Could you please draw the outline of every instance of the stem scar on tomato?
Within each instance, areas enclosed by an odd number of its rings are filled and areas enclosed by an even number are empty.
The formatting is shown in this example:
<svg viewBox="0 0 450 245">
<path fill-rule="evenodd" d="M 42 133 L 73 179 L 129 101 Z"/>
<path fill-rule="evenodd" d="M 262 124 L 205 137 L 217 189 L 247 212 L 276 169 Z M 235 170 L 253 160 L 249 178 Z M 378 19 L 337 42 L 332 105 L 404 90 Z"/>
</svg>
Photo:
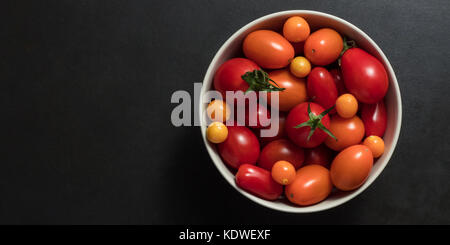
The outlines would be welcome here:
<svg viewBox="0 0 450 245">
<path fill-rule="evenodd" d="M 347 38 L 345 35 L 343 38 L 343 48 L 340 54 L 338 60 L 338 64 L 340 68 L 341 64 L 341 58 L 346 51 L 351 48 L 357 47 L 356 42 L 353 40 L 347 40 Z"/>
<path fill-rule="evenodd" d="M 268 73 L 267 73 L 261 69 L 255 69 L 254 71 L 248 72 L 241 76 L 244 81 L 248 83 L 249 87 L 245 93 L 249 92 L 250 91 L 265 91 L 269 92 L 274 91 L 281 91 L 285 90 L 285 88 L 281 88 L 275 81 L 270 78 L 269 79 Z M 273 82 L 276 86 L 275 86 L 269 82 L 269 81 Z"/>
<path fill-rule="evenodd" d="M 311 112 L 310 105 L 310 103 L 308 103 L 308 108 L 307 108 L 309 119 L 309 120 L 298 125 L 293 128 L 299 128 L 303 127 L 308 126 L 311 128 L 309 134 L 307 138 L 307 141 L 309 141 L 316 129 L 319 128 L 329 135 L 331 137 L 337 141 L 339 140 L 322 124 L 321 119 L 331 111 L 335 106 L 336 105 L 334 105 L 321 113 L 321 114 L 317 116 Z"/>
</svg>

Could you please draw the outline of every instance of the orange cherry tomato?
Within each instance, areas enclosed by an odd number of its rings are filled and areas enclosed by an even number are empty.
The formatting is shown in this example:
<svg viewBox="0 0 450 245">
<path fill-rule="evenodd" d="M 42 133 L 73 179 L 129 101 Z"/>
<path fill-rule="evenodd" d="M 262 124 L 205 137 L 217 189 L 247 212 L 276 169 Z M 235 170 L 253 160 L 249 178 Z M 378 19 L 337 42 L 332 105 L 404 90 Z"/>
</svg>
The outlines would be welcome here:
<svg viewBox="0 0 450 245">
<path fill-rule="evenodd" d="M 227 103 L 225 101 L 219 100 L 214 100 L 208 104 L 207 109 L 207 114 L 209 118 L 213 121 L 223 122 L 227 121 L 230 117 L 231 110 Z"/>
<path fill-rule="evenodd" d="M 331 165 L 330 171 L 332 183 L 339 189 L 345 191 L 353 190 L 361 186 L 365 182 L 368 177 L 370 172 L 373 165 L 373 156 L 371 150 L 367 146 L 363 145 L 354 145 L 345 149 L 338 154 L 333 161 Z"/>
<path fill-rule="evenodd" d="M 363 143 L 365 145 L 371 150 L 374 158 L 378 158 L 379 157 L 384 153 L 384 149 L 385 147 L 383 139 L 378 136 L 373 135 L 366 138 Z"/>
<path fill-rule="evenodd" d="M 304 78 L 305 77 L 310 73 L 311 69 L 311 65 L 309 61 L 304 57 L 300 56 L 298 56 L 291 61 L 290 66 L 290 70 L 293 75 L 300 78 Z"/>
<path fill-rule="evenodd" d="M 356 115 L 358 108 L 358 102 L 356 98 L 351 94 L 346 94 L 340 95 L 336 101 L 336 110 L 339 116 L 343 118 L 350 118 Z"/>
<path fill-rule="evenodd" d="M 279 110 L 287 112 L 288 111 L 298 104 L 307 101 L 306 82 L 304 79 L 295 77 L 290 71 L 286 69 L 278 70 L 269 73 L 269 77 L 277 83 L 281 87 L 286 89 L 280 92 L 279 93 Z M 268 93 L 267 96 L 268 101 L 267 102 L 270 106 L 271 102 L 271 93 Z"/>
<path fill-rule="evenodd" d="M 285 193 L 289 201 L 298 205 L 306 206 L 307 205 L 311 205 L 319 202 L 325 199 L 331 192 L 332 188 L 332 184 L 329 170 L 322 166 L 318 165 L 309 165 L 299 169 L 296 174 L 296 176 L 292 183 L 286 186 Z"/>
<path fill-rule="evenodd" d="M 329 131 L 337 138 L 337 141 L 328 135 L 327 139 L 325 141 L 326 146 L 336 151 L 339 151 L 349 146 L 354 145 L 360 143 L 364 136 L 364 125 L 361 119 L 357 116 L 350 118 L 346 119 L 341 117 L 337 115 L 333 115 L 330 121 Z"/>
<path fill-rule="evenodd" d="M 324 66 L 330 64 L 336 60 L 339 56 L 343 48 L 343 40 L 339 33 L 332 29 L 328 28 L 324 28 L 318 30 L 313 33 L 306 39 L 304 47 L 304 53 L 306 57 L 311 63 L 315 65 Z"/>
<path fill-rule="evenodd" d="M 206 131 L 206 135 L 208 140 L 213 143 L 221 143 L 225 141 L 228 135 L 228 130 L 226 126 L 221 122 L 213 122 L 213 123 L 209 125 Z"/>
<path fill-rule="evenodd" d="M 271 171 L 272 177 L 276 182 L 282 185 L 287 185 L 291 183 L 295 179 L 296 173 L 295 167 L 290 163 L 287 161 L 280 160 L 282 161 L 277 161 L 273 166 Z"/>
<path fill-rule="evenodd" d="M 277 69 L 285 67 L 289 64 L 291 60 L 294 56 L 294 49 L 292 45 L 281 35 L 276 32 L 269 30 L 258 30 L 251 33 L 244 39 L 243 46 L 243 51 L 246 57 L 254 61 L 260 66 L 264 68 L 271 69 Z"/>
<path fill-rule="evenodd" d="M 306 40 L 310 33 L 310 29 L 309 25 L 305 19 L 299 16 L 293 16 L 288 19 L 284 24 L 283 29 L 283 35 L 288 41 L 293 42 L 301 42 L 305 40 Z"/>
</svg>

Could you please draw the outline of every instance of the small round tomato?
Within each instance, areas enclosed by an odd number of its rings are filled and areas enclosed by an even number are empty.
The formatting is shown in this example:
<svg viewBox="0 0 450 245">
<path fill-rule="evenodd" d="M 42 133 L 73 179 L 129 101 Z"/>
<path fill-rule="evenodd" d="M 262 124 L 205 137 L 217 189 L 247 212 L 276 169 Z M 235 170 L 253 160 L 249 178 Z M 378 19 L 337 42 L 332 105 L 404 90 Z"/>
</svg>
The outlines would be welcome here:
<svg viewBox="0 0 450 245">
<path fill-rule="evenodd" d="M 288 41 L 293 42 L 301 42 L 305 40 L 306 40 L 310 33 L 310 29 L 309 25 L 305 19 L 299 16 L 294 16 L 292 17 L 291 17 L 284 23 L 283 28 L 283 35 Z"/>
<path fill-rule="evenodd" d="M 358 110 L 358 102 L 355 97 L 351 94 L 344 94 L 340 96 L 339 96 L 337 100 L 336 101 L 336 110 L 339 116 L 343 118 L 350 118 L 356 115 L 356 114 Z"/>
<path fill-rule="evenodd" d="M 234 58 L 227 61 L 220 66 L 216 72 L 214 78 L 214 88 L 222 94 L 224 99 L 227 91 L 241 91 L 245 92 L 249 87 L 248 83 L 243 80 L 242 77 L 245 73 L 260 69 L 260 67 L 254 62 L 248 59 L 242 58 Z"/>
<path fill-rule="evenodd" d="M 286 89 L 280 92 L 277 92 L 279 96 L 279 110 L 287 112 L 295 106 L 307 100 L 306 83 L 304 79 L 298 78 L 293 75 L 286 69 L 279 70 L 273 71 L 269 73 L 269 77 L 281 87 Z M 271 106 L 271 96 L 272 92 L 267 94 L 267 103 Z"/>
<path fill-rule="evenodd" d="M 297 145 L 304 148 L 313 148 L 319 146 L 328 136 L 327 132 L 323 130 L 323 128 L 328 129 L 330 122 L 329 116 L 327 114 L 320 116 L 326 110 L 321 106 L 315 103 L 309 102 L 305 102 L 294 107 L 289 113 L 286 120 L 286 124 L 285 129 L 289 139 Z M 308 111 L 310 108 L 311 114 Z"/>
<path fill-rule="evenodd" d="M 305 77 L 310 73 L 311 69 L 311 65 L 310 62 L 304 57 L 300 56 L 295 58 L 291 61 L 290 68 L 290 72 L 295 76 L 300 78 L 304 78 Z"/>
<path fill-rule="evenodd" d="M 218 144 L 218 151 L 225 163 L 234 169 L 238 169 L 240 165 L 246 163 L 251 164 L 255 164 L 259 156 L 260 150 L 260 146 L 257 138 L 250 129 L 243 126 L 228 126 L 228 136 L 224 142 Z"/>
<path fill-rule="evenodd" d="M 331 118 L 329 129 L 333 135 L 338 139 L 336 140 L 330 137 L 328 137 L 325 141 L 326 146 L 336 151 L 339 151 L 349 146 L 354 145 L 360 143 L 364 136 L 364 125 L 361 119 L 357 116 L 350 118 L 346 119 L 336 115 Z"/>
<path fill-rule="evenodd" d="M 305 149 L 305 165 L 317 164 L 328 168 L 331 163 L 333 155 L 333 152 L 322 144 L 322 145 L 319 146 L 314 148 L 309 149 Z"/>
<path fill-rule="evenodd" d="M 290 184 L 294 180 L 296 175 L 296 171 L 293 165 L 290 163 L 286 161 L 277 161 L 273 166 L 271 171 L 272 177 L 276 182 L 282 185 L 286 185 Z"/>
<path fill-rule="evenodd" d="M 384 149 L 385 147 L 383 139 L 377 136 L 376 136 L 373 135 L 366 138 L 363 143 L 366 146 L 371 150 L 374 158 L 378 158 L 379 157 L 384 153 Z"/>
<path fill-rule="evenodd" d="M 279 140 L 273 141 L 266 145 L 262 150 L 258 160 L 258 166 L 259 166 L 270 171 L 276 162 L 282 160 L 290 162 L 297 170 L 303 164 L 304 160 L 304 149 L 300 148 L 288 140 L 286 139 L 281 139 Z"/>
<path fill-rule="evenodd" d="M 276 32 L 269 30 L 257 30 L 247 35 L 243 43 L 243 51 L 246 57 L 256 62 L 260 66 L 264 68 L 271 69 L 277 69 L 281 68 L 286 67 L 294 56 L 294 49 L 292 45 L 281 35 Z"/>
<path fill-rule="evenodd" d="M 322 166 L 318 165 L 308 165 L 298 170 L 296 176 L 294 180 L 291 184 L 287 185 L 285 189 L 285 194 L 289 201 L 295 204 L 303 206 L 310 205 L 317 203 L 325 199 L 331 192 L 333 186 L 331 181 L 330 174 L 329 170 Z"/>
<path fill-rule="evenodd" d="M 331 179 L 334 185 L 339 189 L 344 191 L 348 191 L 353 190 L 361 186 L 367 179 L 373 165 L 373 157 L 372 153 L 368 147 L 364 145 L 354 145 L 345 149 L 338 154 L 333 161 L 331 167 L 330 171 L 331 175 Z"/>
<path fill-rule="evenodd" d="M 231 110 L 227 103 L 221 100 L 214 100 L 208 104 L 207 109 L 207 114 L 210 120 L 214 121 L 223 122 L 227 121 L 230 118 Z"/>
<path fill-rule="evenodd" d="M 221 122 L 212 122 L 208 127 L 206 131 L 206 135 L 208 140 L 213 143 L 221 143 L 225 141 L 228 135 L 228 130 L 226 126 Z"/>
<path fill-rule="evenodd" d="M 322 66 L 328 65 L 337 60 L 340 54 L 343 49 L 343 40 L 339 33 L 332 29 L 328 28 L 323 28 L 316 31 L 309 36 L 305 42 L 304 49 L 304 54 L 312 64 Z"/>
</svg>

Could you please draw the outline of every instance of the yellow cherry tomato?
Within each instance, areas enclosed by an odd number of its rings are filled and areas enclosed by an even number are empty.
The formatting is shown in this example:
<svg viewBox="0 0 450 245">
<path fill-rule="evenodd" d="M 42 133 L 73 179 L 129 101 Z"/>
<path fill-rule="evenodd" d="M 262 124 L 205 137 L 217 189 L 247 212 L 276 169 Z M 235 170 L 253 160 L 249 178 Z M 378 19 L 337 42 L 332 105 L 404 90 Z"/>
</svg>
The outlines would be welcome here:
<svg viewBox="0 0 450 245">
<path fill-rule="evenodd" d="M 220 143 L 224 142 L 227 138 L 228 134 L 228 130 L 226 126 L 223 123 L 219 122 L 214 122 L 210 124 L 206 131 L 206 135 L 208 140 L 213 143 Z"/>
<path fill-rule="evenodd" d="M 305 77 L 310 73 L 311 69 L 311 65 L 310 62 L 304 57 L 300 56 L 295 58 L 291 61 L 290 68 L 290 70 L 293 75 L 300 78 L 304 78 Z"/>
<path fill-rule="evenodd" d="M 283 28 L 283 35 L 288 41 L 296 43 L 296 42 L 300 42 L 305 41 L 308 37 L 310 33 L 310 29 L 309 25 L 305 19 L 299 16 L 295 16 L 291 17 L 284 23 Z"/>
<path fill-rule="evenodd" d="M 356 115 L 358 108 L 358 102 L 356 98 L 351 94 L 346 94 L 340 95 L 336 101 L 336 110 L 339 116 L 343 118 L 351 118 Z"/>
<path fill-rule="evenodd" d="M 295 167 L 290 163 L 291 162 L 280 160 L 282 161 L 277 161 L 273 166 L 271 171 L 272 177 L 276 182 L 282 185 L 287 185 L 291 183 L 295 179 L 296 173 Z"/>
<path fill-rule="evenodd" d="M 365 145 L 371 150 L 374 158 L 378 158 L 379 157 L 384 153 L 384 149 L 385 147 L 383 139 L 378 136 L 375 136 L 373 135 L 366 138 L 363 143 Z"/>
<path fill-rule="evenodd" d="M 230 117 L 231 110 L 227 103 L 221 100 L 215 100 L 211 102 L 210 102 L 207 108 L 207 114 L 208 116 L 212 121 L 223 122 L 227 121 Z"/>
</svg>

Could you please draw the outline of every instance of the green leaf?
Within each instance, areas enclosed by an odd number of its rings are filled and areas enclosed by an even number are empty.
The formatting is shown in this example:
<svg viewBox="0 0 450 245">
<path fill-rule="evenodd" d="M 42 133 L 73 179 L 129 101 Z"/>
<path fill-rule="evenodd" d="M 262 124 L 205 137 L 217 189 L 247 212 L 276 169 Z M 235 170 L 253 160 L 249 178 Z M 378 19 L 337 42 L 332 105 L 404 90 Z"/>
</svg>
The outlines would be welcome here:
<svg viewBox="0 0 450 245">
<path fill-rule="evenodd" d="M 311 121 L 307 121 L 305 122 L 300 124 L 296 126 L 293 127 L 295 128 L 299 128 L 307 126 L 312 127 L 312 125 Z"/>
<path fill-rule="evenodd" d="M 332 110 L 335 106 L 334 104 L 333 106 L 324 111 L 319 115 L 319 119 L 321 119 Z"/>
<path fill-rule="evenodd" d="M 322 123 L 319 123 L 318 127 L 326 133 L 331 137 L 335 139 L 337 142 L 338 140 Z"/>
<path fill-rule="evenodd" d="M 255 70 L 248 72 L 241 76 L 242 79 L 249 85 L 249 89 L 253 90 L 254 91 L 265 91 L 269 92 L 276 91 L 282 91 L 286 88 L 280 88 L 276 82 L 269 78 L 268 74 L 264 71 L 260 69 L 259 70 Z M 270 81 L 274 82 L 275 86 L 269 82 Z"/>
</svg>

